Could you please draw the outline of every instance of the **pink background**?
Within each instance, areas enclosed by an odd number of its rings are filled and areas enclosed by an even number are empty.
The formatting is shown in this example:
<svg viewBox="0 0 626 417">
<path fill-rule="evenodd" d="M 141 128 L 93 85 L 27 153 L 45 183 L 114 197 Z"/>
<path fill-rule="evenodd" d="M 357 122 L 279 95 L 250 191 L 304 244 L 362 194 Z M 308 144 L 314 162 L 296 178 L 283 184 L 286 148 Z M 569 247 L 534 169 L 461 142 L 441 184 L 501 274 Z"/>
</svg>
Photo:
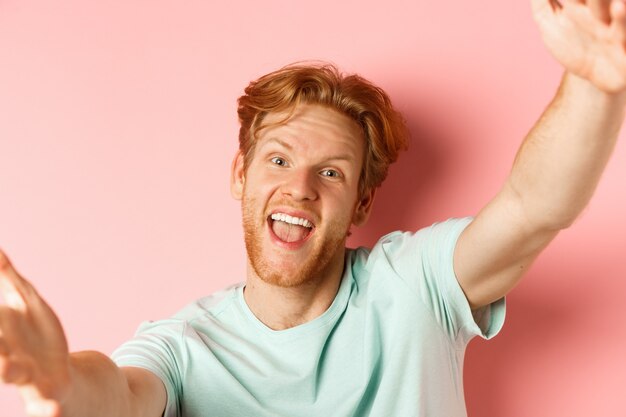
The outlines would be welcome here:
<svg viewBox="0 0 626 417">
<path fill-rule="evenodd" d="M 142 320 L 167 317 L 191 300 L 244 279 L 244 252 L 238 204 L 228 194 L 229 166 L 236 148 L 237 126 L 235 101 L 249 80 L 295 60 L 330 59 L 347 71 L 356 71 L 385 88 L 408 119 L 415 139 L 410 151 L 402 156 L 379 195 L 371 223 L 355 233 L 350 245 L 372 244 L 380 235 L 394 229 L 415 229 L 448 217 L 475 214 L 499 188 L 507 174 L 518 145 L 554 93 L 561 70 L 544 49 L 526 1 L 443 2 L 418 0 L 296 2 L 292 1 L 84 1 L 37 2 L 2 0 L 0 4 L 0 244 L 24 275 L 32 280 L 62 318 L 72 350 L 94 349 L 109 353 L 132 334 Z M 572 229 L 561 234 L 508 299 L 508 320 L 501 335 L 491 342 L 473 341 L 467 354 L 466 394 L 470 416 L 494 417 L 541 416 L 623 416 L 626 412 L 626 303 L 626 226 L 620 217 L 625 213 L 626 143 L 621 141 L 592 203 Z M 0 417 L 24 417 L 16 390 L 0 386 Z"/>
</svg>

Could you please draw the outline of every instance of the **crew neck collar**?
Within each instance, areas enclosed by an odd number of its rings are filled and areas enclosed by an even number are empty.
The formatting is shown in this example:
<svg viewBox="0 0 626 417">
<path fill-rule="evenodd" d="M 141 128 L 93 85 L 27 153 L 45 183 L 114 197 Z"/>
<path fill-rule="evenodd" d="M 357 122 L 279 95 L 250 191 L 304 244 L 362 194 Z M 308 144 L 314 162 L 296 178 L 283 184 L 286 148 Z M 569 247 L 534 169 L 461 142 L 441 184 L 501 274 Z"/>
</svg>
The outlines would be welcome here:
<svg viewBox="0 0 626 417">
<path fill-rule="evenodd" d="M 353 281 L 351 259 L 351 250 L 347 249 L 345 256 L 344 269 L 336 296 L 328 309 L 319 316 L 305 323 L 283 330 L 274 330 L 266 325 L 256 317 L 246 302 L 244 296 L 245 283 L 237 288 L 237 300 L 240 306 L 242 312 L 248 322 L 260 332 L 272 338 L 287 339 L 308 333 L 324 327 L 335 322 L 337 318 L 345 309 L 350 293 Z"/>
</svg>

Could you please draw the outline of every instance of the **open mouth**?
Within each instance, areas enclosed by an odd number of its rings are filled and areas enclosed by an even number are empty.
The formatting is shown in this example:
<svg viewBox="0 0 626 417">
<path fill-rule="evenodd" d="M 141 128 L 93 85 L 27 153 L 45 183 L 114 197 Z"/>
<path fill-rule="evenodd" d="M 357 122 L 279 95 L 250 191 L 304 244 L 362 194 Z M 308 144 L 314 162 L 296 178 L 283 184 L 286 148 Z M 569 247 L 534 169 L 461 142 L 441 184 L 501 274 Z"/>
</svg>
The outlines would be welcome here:
<svg viewBox="0 0 626 417">
<path fill-rule="evenodd" d="M 268 217 L 268 221 L 270 228 L 276 237 L 281 241 L 287 243 L 295 243 L 305 241 L 311 234 L 314 228 L 314 226 L 312 222 L 306 219 L 277 212 L 272 214 Z"/>
</svg>

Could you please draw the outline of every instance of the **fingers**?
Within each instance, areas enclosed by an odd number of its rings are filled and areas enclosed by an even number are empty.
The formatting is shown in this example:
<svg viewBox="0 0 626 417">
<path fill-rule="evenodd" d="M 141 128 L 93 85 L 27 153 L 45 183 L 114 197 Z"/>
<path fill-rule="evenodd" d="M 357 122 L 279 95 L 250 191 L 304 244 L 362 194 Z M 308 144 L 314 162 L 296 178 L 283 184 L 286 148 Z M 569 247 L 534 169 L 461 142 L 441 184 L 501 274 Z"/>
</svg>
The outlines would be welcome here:
<svg viewBox="0 0 626 417">
<path fill-rule="evenodd" d="M 36 401 L 30 401 L 26 403 L 26 412 L 28 416 L 41 417 L 53 417 L 61 415 L 61 407 L 58 402 L 50 400 L 42 400 L 40 399 Z"/>
<path fill-rule="evenodd" d="M 0 306 L 0 382 L 9 384 L 22 385 L 29 383 L 32 378 L 32 359 L 28 359 L 28 355 L 24 355 L 23 348 L 20 343 L 21 337 L 20 332 L 24 325 L 21 313 L 12 308 Z"/>
<path fill-rule="evenodd" d="M 16 310 L 6 306 L 0 306 L 0 354 L 8 355 L 13 354 L 16 347 L 20 347 L 20 341 L 22 338 L 23 332 L 27 326 L 24 314 L 23 314 Z"/>
<path fill-rule="evenodd" d="M 611 30 L 615 36 L 622 46 L 622 47 L 626 49 L 626 4 L 621 0 L 617 0 L 612 2 L 610 10 L 611 20 Z"/>
<path fill-rule="evenodd" d="M 543 13 L 551 9 L 551 12 L 555 12 L 562 7 L 562 6 L 558 0 L 531 0 L 531 7 L 534 13 Z"/>
<path fill-rule="evenodd" d="M 601 21 L 607 24 L 611 24 L 611 15 L 610 11 L 612 0 L 587 0 L 587 4 L 591 12 L 594 16 Z"/>
<path fill-rule="evenodd" d="M 18 310 L 25 311 L 27 307 L 29 298 L 32 298 L 35 294 L 34 288 L 23 278 L 19 275 L 4 252 L 0 249 L 0 294 L 4 299 L 7 305 Z"/>
<path fill-rule="evenodd" d="M 551 7 L 553 12 L 555 12 L 561 9 L 562 8 L 562 4 L 557 0 L 549 0 L 550 6 Z"/>
<path fill-rule="evenodd" d="M 11 384 L 21 385 L 30 381 L 32 367 L 28 366 L 28 362 L 18 348 L 17 351 L 10 346 L 10 340 L 15 338 L 15 333 L 20 325 L 19 313 L 12 309 L 0 306 L 0 382 Z"/>
<path fill-rule="evenodd" d="M 0 334 L 0 357 L 7 356 L 9 355 L 9 351 L 5 341 L 3 338 L 1 332 Z"/>
<path fill-rule="evenodd" d="M 562 6 L 560 2 L 556 0 L 531 0 L 531 8 L 534 18 L 542 27 L 542 23 L 549 22 L 553 20 L 560 10 L 561 10 Z"/>
<path fill-rule="evenodd" d="M 32 367 L 28 365 L 27 361 L 26 361 L 4 356 L 0 356 L 0 381 L 7 384 L 22 385 L 29 383 L 31 380 L 31 371 Z"/>
</svg>

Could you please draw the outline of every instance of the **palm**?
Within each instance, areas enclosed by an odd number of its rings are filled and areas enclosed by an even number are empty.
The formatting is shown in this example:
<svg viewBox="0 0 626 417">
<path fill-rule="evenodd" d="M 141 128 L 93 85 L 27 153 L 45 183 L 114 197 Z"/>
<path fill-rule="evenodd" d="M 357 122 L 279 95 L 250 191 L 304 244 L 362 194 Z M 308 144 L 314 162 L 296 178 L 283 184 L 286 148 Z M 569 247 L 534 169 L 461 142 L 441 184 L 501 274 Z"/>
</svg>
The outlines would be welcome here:
<svg viewBox="0 0 626 417">
<path fill-rule="evenodd" d="M 563 65 L 566 70 L 588 80 L 601 90 L 608 92 L 618 92 L 626 89 L 626 11 L 621 0 L 611 6 L 611 1 L 590 0 L 586 2 L 567 0 L 558 3 L 554 0 L 532 0 L 533 12 L 546 45 L 554 57 Z"/>
<path fill-rule="evenodd" d="M 64 399 L 70 384 L 68 345 L 61 324 L 52 310 L 29 283 L 17 274 L 2 252 L 0 252 L 0 292 L 5 298 L 7 305 L 0 305 L 0 382 L 4 381 L 18 386 L 25 400 L 28 414 L 32 416 L 43 416 L 54 415 L 59 403 Z"/>
<path fill-rule="evenodd" d="M 18 312 L 14 313 L 14 319 L 18 326 L 15 331 L 6 334 L 5 338 L 8 349 L 13 352 L 16 358 L 20 358 L 28 376 L 25 382 L 40 385 L 44 392 L 53 387 L 47 387 L 48 383 L 54 383 L 50 380 L 55 376 L 67 365 L 68 355 L 67 343 L 59 321 L 47 305 L 40 299 L 41 305 L 32 308 L 26 313 Z"/>
</svg>

